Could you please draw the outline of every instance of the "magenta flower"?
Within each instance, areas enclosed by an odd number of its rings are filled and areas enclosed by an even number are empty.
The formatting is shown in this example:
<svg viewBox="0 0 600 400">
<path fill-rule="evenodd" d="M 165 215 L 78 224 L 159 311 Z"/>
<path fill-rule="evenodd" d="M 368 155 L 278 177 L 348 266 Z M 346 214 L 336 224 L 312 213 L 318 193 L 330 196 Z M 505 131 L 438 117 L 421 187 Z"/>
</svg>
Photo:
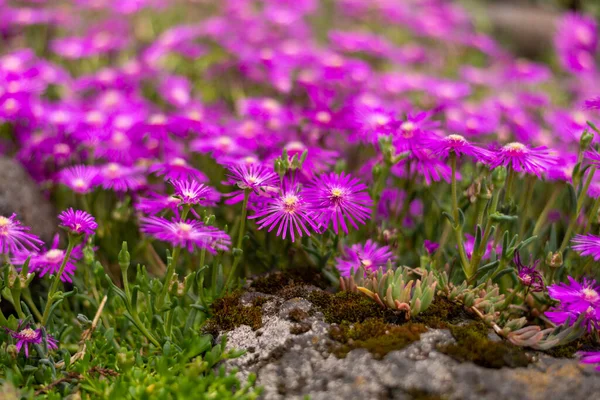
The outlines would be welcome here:
<svg viewBox="0 0 600 400">
<path fill-rule="evenodd" d="M 592 352 L 578 352 L 577 355 L 581 357 L 580 362 L 584 364 L 597 364 L 596 366 L 596 370 L 600 372 L 600 351 L 594 351 Z"/>
<path fill-rule="evenodd" d="M 98 182 L 98 171 L 95 167 L 83 165 L 78 165 L 61 170 L 59 174 L 59 182 L 69 187 L 70 189 L 79 194 L 85 194 L 91 192 Z"/>
<path fill-rule="evenodd" d="M 569 284 L 561 283 L 548 286 L 548 293 L 550 297 L 560 302 L 565 311 L 571 311 L 579 313 L 585 312 L 590 307 L 596 308 L 600 306 L 600 286 L 598 286 L 595 280 L 585 278 L 581 284 L 571 277 L 568 276 Z"/>
<path fill-rule="evenodd" d="M 600 110 L 600 96 L 592 98 L 586 100 L 584 104 L 584 109 L 589 110 Z"/>
<path fill-rule="evenodd" d="M 518 277 L 523 286 L 534 292 L 539 292 L 543 291 L 545 287 L 542 275 L 537 269 L 537 265 L 539 264 L 539 260 L 535 261 L 532 266 L 526 266 L 522 264 L 519 253 L 515 251 L 515 256 L 513 261 L 517 267 L 517 271 Z"/>
<path fill-rule="evenodd" d="M 170 182 L 175 189 L 174 195 L 180 199 L 180 204 L 193 205 L 200 205 L 204 207 L 208 207 L 215 206 L 220 198 L 220 194 L 213 188 L 197 182 L 193 180 L 177 180 Z"/>
<path fill-rule="evenodd" d="M 214 227 L 205 225 L 199 221 L 195 220 L 188 220 L 182 221 L 174 218 L 170 221 L 164 218 L 152 216 L 150 217 L 143 217 L 140 219 L 142 232 L 155 238 L 161 241 L 167 242 L 174 246 L 180 247 L 186 249 L 191 253 L 196 248 L 205 249 L 215 255 L 218 250 L 228 250 L 231 244 L 230 237 L 224 232 Z"/>
<path fill-rule="evenodd" d="M 22 225 L 21 222 L 16 219 L 16 214 L 13 213 L 10 217 L 0 216 L 0 254 L 5 254 L 21 252 L 29 250 L 38 250 L 43 243 L 38 237 L 27 232 L 31 229 L 30 228 Z"/>
<path fill-rule="evenodd" d="M 336 259 L 336 266 L 341 276 L 351 276 L 351 271 L 355 272 L 362 266 L 366 272 L 371 271 L 375 271 L 382 267 L 386 267 L 389 261 L 394 262 L 395 257 L 388 246 L 381 246 L 368 239 L 364 244 L 356 244 L 345 248 L 343 256 Z"/>
<path fill-rule="evenodd" d="M 439 244 L 435 242 L 430 241 L 426 239 L 425 241 L 424 239 L 424 247 L 428 254 L 430 254 L 430 255 L 434 253 L 438 250 L 439 246 Z"/>
<path fill-rule="evenodd" d="M 584 154 L 585 160 L 586 160 L 591 164 L 597 167 L 600 167 L 600 153 L 599 153 L 595 151 L 585 151 Z"/>
<path fill-rule="evenodd" d="M 229 172 L 228 179 L 224 184 L 235 185 L 241 189 L 226 195 L 231 198 L 226 201 L 226 204 L 234 204 L 243 200 L 245 189 L 251 190 L 258 195 L 263 195 L 271 193 L 275 191 L 279 180 L 277 175 L 272 169 L 260 164 L 235 164 L 228 167 Z"/>
<path fill-rule="evenodd" d="M 146 214 L 154 215 L 166 210 L 170 210 L 176 212 L 180 203 L 181 203 L 181 199 L 172 195 L 167 195 L 154 193 L 150 193 L 150 197 L 140 197 L 135 205 L 136 209 Z"/>
<path fill-rule="evenodd" d="M 38 344 L 36 345 L 42 344 L 43 337 L 41 328 L 36 329 L 32 329 L 28 326 L 18 328 L 17 331 L 7 330 L 12 338 L 16 340 L 16 348 L 19 353 L 23 348 L 25 355 L 25 357 L 29 358 L 29 346 L 31 345 Z M 58 343 L 53 337 L 46 333 L 46 340 L 47 346 L 49 350 L 53 350 L 58 348 Z"/>
<path fill-rule="evenodd" d="M 572 249 L 578 252 L 582 256 L 592 256 L 596 262 L 597 261 L 600 260 L 600 237 L 591 234 L 585 235 L 577 234 L 572 240 L 573 245 Z"/>
<path fill-rule="evenodd" d="M 512 168 L 515 172 L 523 172 L 537 176 L 541 178 L 542 174 L 546 172 L 557 163 L 557 158 L 554 153 L 543 146 L 535 148 L 530 148 L 524 144 L 517 142 L 512 142 L 502 147 L 499 151 L 494 154 L 490 160 L 490 168 L 493 169 L 501 165 Z"/>
<path fill-rule="evenodd" d="M 424 142 L 424 147 L 428 148 L 433 154 L 444 159 L 445 159 L 452 153 L 456 154 L 458 158 L 463 155 L 469 156 L 479 161 L 485 161 L 491 155 L 488 151 L 472 144 L 461 135 L 452 134 L 442 138 L 433 138 Z"/>
<path fill-rule="evenodd" d="M 38 272 L 40 277 L 50 274 L 57 274 L 65 257 L 65 251 L 58 248 L 59 242 L 59 236 L 56 234 L 50 249 L 37 252 L 32 252 L 24 251 L 15 254 L 11 261 L 17 265 L 23 265 L 29 256 L 30 259 L 29 268 L 29 272 Z M 75 263 L 82 257 L 82 250 L 80 246 L 75 246 L 67 262 L 63 273 L 60 279 L 64 282 L 72 282 L 76 267 Z"/>
<path fill-rule="evenodd" d="M 265 199 L 266 204 L 257 210 L 257 212 L 248 219 L 257 219 L 258 229 L 268 227 L 268 233 L 278 226 L 277 235 L 285 239 L 289 231 L 292 243 L 295 239 L 296 232 L 302 238 L 303 232 L 310 237 L 310 232 L 307 226 L 317 231 L 317 227 L 314 221 L 314 215 L 304 197 L 304 194 L 300 187 L 297 183 L 286 181 L 283 184 L 277 196 L 270 199 Z"/>
<path fill-rule="evenodd" d="M 358 229 L 357 223 L 364 224 L 370 217 L 370 209 L 372 206 L 372 201 L 367 192 L 367 187 L 356 178 L 342 172 L 340 175 L 333 173 L 322 175 L 314 180 L 307 192 L 306 196 L 317 219 L 320 227 L 327 228 L 332 221 L 333 223 L 333 230 L 337 234 L 339 225 L 345 233 L 348 233 L 348 228 L 346 222 L 346 218 L 354 228 Z"/>
<path fill-rule="evenodd" d="M 207 182 L 208 180 L 205 174 L 191 166 L 186 160 L 180 157 L 176 157 L 164 162 L 159 162 L 150 166 L 149 171 L 159 176 L 163 176 L 167 180 L 195 179 L 202 182 Z"/>
<path fill-rule="evenodd" d="M 77 235 L 84 235 L 89 236 L 94 234 L 95 230 L 98 226 L 93 216 L 86 212 L 81 210 L 74 210 L 73 208 L 69 208 L 61 213 L 58 217 L 61 222 L 60 227 L 65 229 L 71 233 Z"/>
<path fill-rule="evenodd" d="M 111 189 L 118 192 L 134 191 L 143 187 L 146 183 L 145 177 L 142 174 L 138 168 L 125 166 L 115 163 L 109 163 L 102 167 L 100 171 L 101 181 L 102 187 L 105 189 Z"/>
</svg>

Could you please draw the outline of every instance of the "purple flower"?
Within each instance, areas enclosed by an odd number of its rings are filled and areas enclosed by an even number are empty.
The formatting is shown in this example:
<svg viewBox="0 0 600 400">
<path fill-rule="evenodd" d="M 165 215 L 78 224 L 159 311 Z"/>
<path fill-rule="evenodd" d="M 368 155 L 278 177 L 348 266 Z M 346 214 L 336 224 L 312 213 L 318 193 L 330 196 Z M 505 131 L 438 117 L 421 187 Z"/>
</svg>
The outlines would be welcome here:
<svg viewBox="0 0 600 400">
<path fill-rule="evenodd" d="M 589 110 L 600 110 L 600 96 L 592 98 L 586 100 L 584 104 L 584 109 Z"/>
<path fill-rule="evenodd" d="M 565 69 L 573 73 L 589 72 L 594 70 L 595 66 L 594 58 L 598 42 L 597 25 L 594 18 L 575 13 L 567 13 L 559 22 L 558 28 L 555 37 L 555 44 L 558 51 L 561 63 Z"/>
<path fill-rule="evenodd" d="M 569 284 L 563 283 L 548 286 L 548 293 L 550 297 L 560 302 L 565 311 L 571 311 L 579 313 L 586 312 L 589 307 L 596 308 L 600 306 L 600 289 L 595 280 L 585 278 L 581 284 L 571 277 L 568 276 Z"/>
<path fill-rule="evenodd" d="M 24 348 L 25 357 L 29 357 L 29 345 L 42 344 L 43 337 L 41 328 L 35 329 L 30 328 L 28 324 L 26 327 L 18 328 L 16 332 L 9 329 L 7 330 L 12 338 L 16 340 L 16 347 L 18 353 Z M 47 333 L 46 338 L 47 346 L 49 350 L 53 350 L 58 348 L 58 342 L 51 336 Z"/>
<path fill-rule="evenodd" d="M 29 256 L 30 259 L 29 268 L 29 272 L 39 272 L 40 278 L 48 274 L 57 274 L 65 257 L 65 251 L 58 248 L 59 242 L 59 236 L 56 234 L 50 249 L 37 252 L 32 252 L 24 251 L 15 254 L 11 261 L 17 265 L 23 265 Z M 75 246 L 68 260 L 63 273 L 60 279 L 64 282 L 72 282 L 76 267 L 75 263 L 82 257 L 82 250 L 80 246 Z"/>
<path fill-rule="evenodd" d="M 59 182 L 67 186 L 75 192 L 79 194 L 85 194 L 90 192 L 98 182 L 98 170 L 94 167 L 83 165 L 78 165 L 61 170 L 59 174 Z"/>
<path fill-rule="evenodd" d="M 324 174 L 314 180 L 308 190 L 306 195 L 317 218 L 320 226 L 326 229 L 332 221 L 333 223 L 333 230 L 337 234 L 339 225 L 345 233 L 348 233 L 348 228 L 346 222 L 346 218 L 354 228 L 358 229 L 357 223 L 364 224 L 370 217 L 370 209 L 372 206 L 372 201 L 366 190 L 366 185 L 362 183 L 356 178 L 343 172 L 339 175 L 334 173 Z"/>
<path fill-rule="evenodd" d="M 13 213 L 10 217 L 0 216 L 0 254 L 6 254 L 20 252 L 30 250 L 38 250 L 43 243 L 38 237 L 28 232 L 31 228 L 21 225 L 21 222 L 16 219 L 16 214 Z"/>
<path fill-rule="evenodd" d="M 577 355 L 581 357 L 580 362 L 586 364 L 597 364 L 596 366 L 596 370 L 600 372 L 600 351 L 591 351 L 589 352 L 578 352 Z"/>
<path fill-rule="evenodd" d="M 86 212 L 81 210 L 74 210 L 73 208 L 69 208 L 61 213 L 58 217 L 61 222 L 60 226 L 75 235 L 84 235 L 88 236 L 93 235 L 95 230 L 98 226 L 93 216 Z"/>
<path fill-rule="evenodd" d="M 600 260 L 600 237 L 596 236 L 590 234 L 586 235 L 577 234 L 572 240 L 573 245 L 572 249 L 578 252 L 582 256 L 592 256 L 596 262 L 597 261 Z"/>
<path fill-rule="evenodd" d="M 149 167 L 149 172 L 154 173 L 159 176 L 164 176 L 165 179 L 170 180 L 195 179 L 202 182 L 207 182 L 208 180 L 205 174 L 191 166 L 186 160 L 180 157 L 176 157 L 164 162 L 158 162 Z"/>
<path fill-rule="evenodd" d="M 517 250 L 513 261 L 517 268 L 518 277 L 523 286 L 534 292 L 540 292 L 544 290 L 544 283 L 543 278 L 541 274 L 537 269 L 537 265 L 539 264 L 539 260 L 535 261 L 533 265 L 529 267 L 522 264 L 519 253 Z"/>
<path fill-rule="evenodd" d="M 230 237 L 224 232 L 214 227 L 205 225 L 199 221 L 195 220 L 186 220 L 184 221 L 174 218 L 170 221 L 164 218 L 152 216 L 150 217 L 143 217 L 140 219 L 142 232 L 159 240 L 170 243 L 171 245 L 187 249 L 191 253 L 196 248 L 205 249 L 214 254 L 219 250 L 227 250 L 231 244 Z"/>
<path fill-rule="evenodd" d="M 267 227 L 269 233 L 277 226 L 277 235 L 285 239 L 289 231 L 292 243 L 295 239 L 296 232 L 302 238 L 303 232 L 310 237 L 310 232 L 307 226 L 317 231 L 317 227 L 314 221 L 314 215 L 305 199 L 301 187 L 296 183 L 287 181 L 283 183 L 278 195 L 271 199 L 265 200 L 266 204 L 262 207 L 252 216 L 248 219 L 257 219 L 258 230 Z"/>
<path fill-rule="evenodd" d="M 170 210 L 176 212 L 180 203 L 181 203 L 181 199 L 172 195 L 168 195 L 155 193 L 150 193 L 150 197 L 140 197 L 135 205 L 135 208 L 140 211 L 147 214 L 154 215 L 159 213 L 165 210 Z"/>
<path fill-rule="evenodd" d="M 134 191 L 139 189 L 145 185 L 146 183 L 145 177 L 143 176 L 138 168 L 125 166 L 115 163 L 109 163 L 102 167 L 100 171 L 102 186 L 105 189 L 111 189 L 118 192 Z"/>
<path fill-rule="evenodd" d="M 355 244 L 350 247 L 345 248 L 343 256 L 336 259 L 337 268 L 341 276 L 350 276 L 351 271 L 356 272 L 360 267 L 364 268 L 366 272 L 371 271 L 376 271 L 381 267 L 385 267 L 389 261 L 394 261 L 395 257 L 388 246 L 380 246 L 368 239 L 364 244 Z"/>
<path fill-rule="evenodd" d="M 424 239 L 424 247 L 428 254 L 430 254 L 430 255 L 434 253 L 438 250 L 439 246 L 439 244 L 435 242 L 430 241 L 426 239 L 425 241 Z"/>
<path fill-rule="evenodd" d="M 279 180 L 277 175 L 272 169 L 260 164 L 235 164 L 228 167 L 229 172 L 228 179 L 224 184 L 235 185 L 241 189 L 227 195 L 231 198 L 226 201 L 226 204 L 234 204 L 243 200 L 244 194 L 244 190 L 248 189 L 259 195 L 264 195 L 273 192 L 277 186 Z"/>
<path fill-rule="evenodd" d="M 472 144 L 461 135 L 452 134 L 442 138 L 434 138 L 427 141 L 423 146 L 430 149 L 433 154 L 444 159 L 448 158 L 451 152 L 459 156 L 466 155 L 472 157 L 480 161 L 485 161 L 489 156 L 489 152 Z"/>
<path fill-rule="evenodd" d="M 197 182 L 193 180 L 177 180 L 170 182 L 175 189 L 174 195 L 180 199 L 180 204 L 195 205 L 200 205 L 204 207 L 208 207 L 215 206 L 220 198 L 220 194 L 213 188 Z"/>
<path fill-rule="evenodd" d="M 600 153 L 599 153 L 595 151 L 585 151 L 584 154 L 585 159 L 593 165 L 597 167 L 600 167 Z"/>
<path fill-rule="evenodd" d="M 543 173 L 547 172 L 550 168 L 556 164 L 556 155 L 545 147 L 530 148 L 524 144 L 517 142 L 513 142 L 504 146 L 497 152 L 493 155 L 490 161 L 490 168 L 493 169 L 501 165 L 512 168 L 515 172 L 523 172 L 541 177 Z"/>
</svg>

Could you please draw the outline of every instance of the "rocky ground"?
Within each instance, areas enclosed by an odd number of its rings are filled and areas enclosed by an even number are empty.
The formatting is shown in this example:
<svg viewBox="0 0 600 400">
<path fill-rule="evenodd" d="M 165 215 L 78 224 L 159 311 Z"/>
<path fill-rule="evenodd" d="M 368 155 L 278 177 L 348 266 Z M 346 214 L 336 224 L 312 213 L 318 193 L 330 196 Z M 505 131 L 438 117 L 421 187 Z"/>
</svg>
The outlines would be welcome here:
<svg viewBox="0 0 600 400">
<path fill-rule="evenodd" d="M 305 298 L 299 297 L 265 295 L 257 292 L 245 292 L 238 301 L 246 307 L 256 307 L 258 297 L 262 311 L 262 327 L 254 330 L 246 324 L 222 333 L 228 336 L 228 347 L 248 351 L 239 358 L 228 361 L 228 367 L 237 367 L 242 377 L 254 372 L 258 378 L 258 384 L 264 387 L 263 398 L 268 400 L 283 399 L 452 399 L 596 399 L 600 390 L 600 377 L 593 369 L 580 366 L 576 359 L 557 359 L 541 353 L 527 353 L 533 363 L 523 368 L 485 368 L 470 362 L 460 362 L 437 350 L 454 342 L 454 338 L 448 329 L 430 329 L 421 335 L 420 339 L 399 350 L 390 352 L 382 358 L 373 356 L 367 349 L 353 349 L 343 358 L 339 358 L 330 351 L 337 344 L 331 339 L 330 330 L 332 326 L 314 304 Z M 321 290 L 313 287 L 309 290 Z"/>
</svg>

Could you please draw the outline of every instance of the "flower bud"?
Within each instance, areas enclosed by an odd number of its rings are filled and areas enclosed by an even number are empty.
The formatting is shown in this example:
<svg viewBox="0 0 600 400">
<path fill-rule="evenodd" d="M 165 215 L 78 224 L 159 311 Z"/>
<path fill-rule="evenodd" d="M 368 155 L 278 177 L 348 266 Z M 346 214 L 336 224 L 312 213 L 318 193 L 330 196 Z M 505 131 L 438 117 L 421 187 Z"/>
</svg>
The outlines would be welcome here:
<svg viewBox="0 0 600 400">
<path fill-rule="evenodd" d="M 586 129 L 582 134 L 580 139 L 579 146 L 580 150 L 583 151 L 587 150 L 593 139 L 594 135 L 591 133 Z"/>
<path fill-rule="evenodd" d="M 501 188 L 504 184 L 506 180 L 507 176 L 507 171 L 505 167 L 501 166 L 496 168 L 492 171 L 492 182 L 495 188 Z"/>
<path fill-rule="evenodd" d="M 120 252 L 119 251 L 118 259 L 119 265 L 122 271 L 126 272 L 128 270 L 130 263 L 130 254 L 127 247 L 127 242 L 124 241 L 122 244 L 122 248 Z"/>
<path fill-rule="evenodd" d="M 546 264 L 551 267 L 554 268 L 558 268 L 562 266 L 563 262 L 563 257 L 562 252 L 549 252 L 546 258 Z"/>
</svg>

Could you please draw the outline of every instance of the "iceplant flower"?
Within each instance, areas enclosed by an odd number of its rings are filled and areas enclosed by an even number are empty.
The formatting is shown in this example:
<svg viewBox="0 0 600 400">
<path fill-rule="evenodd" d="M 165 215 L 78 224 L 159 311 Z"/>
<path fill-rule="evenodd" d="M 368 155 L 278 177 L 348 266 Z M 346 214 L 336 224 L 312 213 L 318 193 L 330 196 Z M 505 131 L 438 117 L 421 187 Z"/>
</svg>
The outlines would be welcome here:
<svg viewBox="0 0 600 400">
<path fill-rule="evenodd" d="M 5 254 L 21 252 L 31 250 L 38 250 L 43 243 L 38 237 L 27 232 L 31 229 L 30 228 L 22 225 L 20 221 L 16 219 L 16 214 L 13 213 L 10 217 L 0 216 L 0 254 Z"/>
<path fill-rule="evenodd" d="M 395 257 L 388 246 L 380 246 L 371 240 L 367 240 L 364 244 L 355 244 L 345 249 L 343 256 L 336 259 L 337 268 L 341 276 L 346 277 L 350 276 L 352 271 L 355 272 L 361 267 L 366 271 L 376 271 L 381 267 L 385 267 L 389 261 L 394 262 Z"/>
<path fill-rule="evenodd" d="M 32 329 L 28 324 L 26 326 L 19 328 L 15 331 L 8 329 L 7 330 L 10 335 L 16 342 L 16 348 L 18 353 L 23 349 L 26 357 L 29 358 L 30 345 L 37 345 L 42 344 L 43 339 L 42 328 Z M 46 338 L 47 347 L 50 351 L 58 348 L 58 342 L 51 336 L 47 333 Z"/>
</svg>

